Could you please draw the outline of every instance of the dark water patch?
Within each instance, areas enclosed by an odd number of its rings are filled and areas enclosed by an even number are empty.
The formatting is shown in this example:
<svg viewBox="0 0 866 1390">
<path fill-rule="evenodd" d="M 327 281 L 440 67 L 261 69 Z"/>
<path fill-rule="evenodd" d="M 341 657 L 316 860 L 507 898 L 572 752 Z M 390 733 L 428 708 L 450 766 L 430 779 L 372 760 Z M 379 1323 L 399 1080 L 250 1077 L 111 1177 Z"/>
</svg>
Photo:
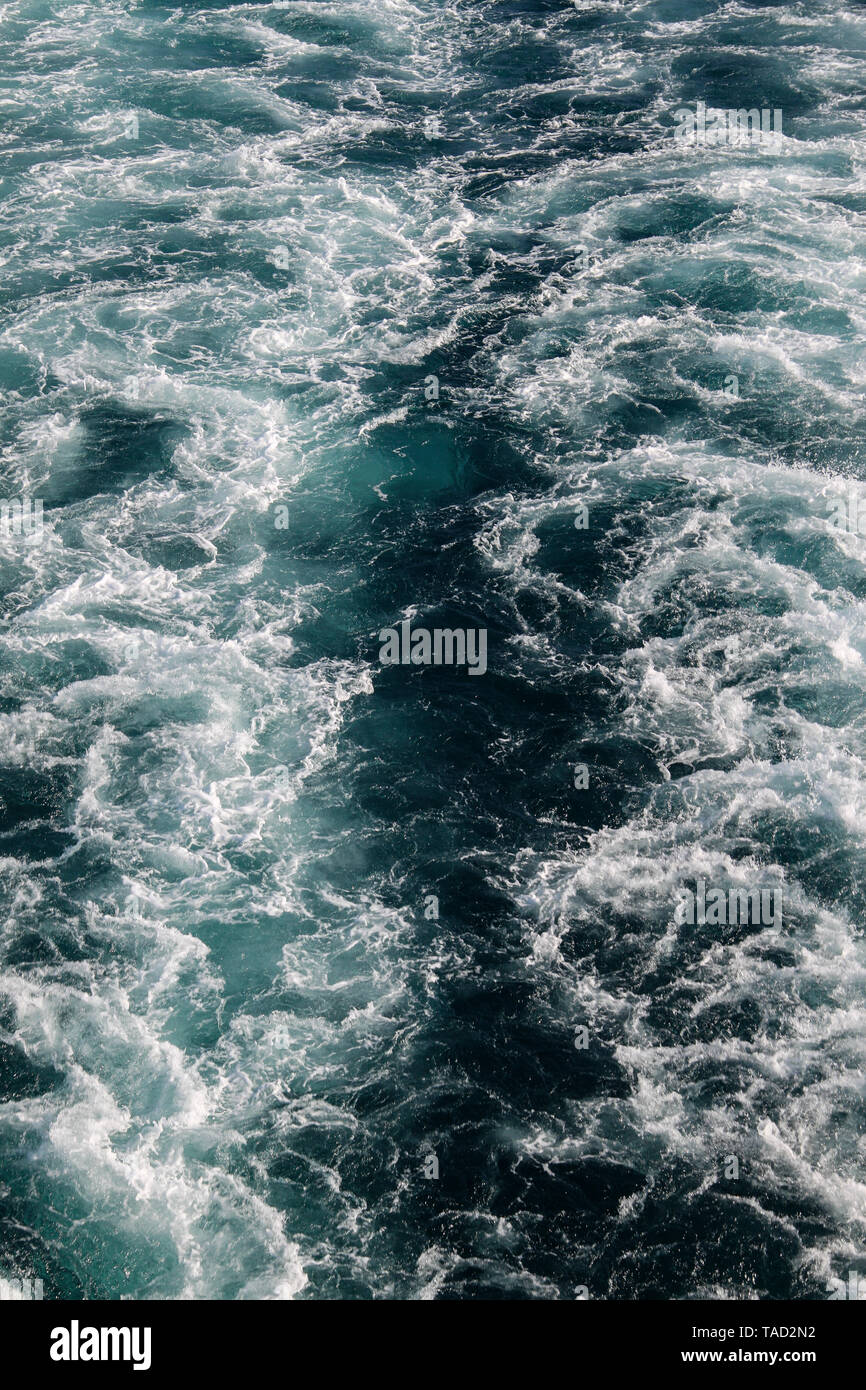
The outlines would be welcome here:
<svg viewBox="0 0 866 1390">
<path fill-rule="evenodd" d="M 19 1101 L 40 1096 L 62 1083 L 62 1074 L 53 1067 L 40 1066 L 28 1057 L 24 1050 L 0 1039 L 0 1090 L 7 1101 Z"/>
<path fill-rule="evenodd" d="M 22 825 L 34 824 L 41 820 L 51 820 L 60 814 L 67 801 L 73 782 L 73 773 L 67 767 L 56 767 L 41 773 L 31 768 L 0 767 L 0 834 Z"/>
<path fill-rule="evenodd" d="M 679 83 L 679 94 L 684 102 L 704 101 L 708 107 L 740 109 L 755 107 L 781 108 L 787 117 L 810 113 L 823 100 L 820 90 L 803 77 L 795 78 L 782 57 L 771 57 L 765 54 L 734 49 L 727 53 L 714 47 L 686 52 L 675 57 L 671 65 L 671 77 Z"/>
<path fill-rule="evenodd" d="M 43 489 L 46 505 L 67 506 L 99 495 L 120 493 L 144 480 L 170 473 L 174 448 L 189 437 L 189 430 L 182 422 L 160 412 L 105 404 L 94 404 L 83 409 L 80 418 L 85 436 L 82 457 L 68 463 L 56 464 Z"/>
</svg>

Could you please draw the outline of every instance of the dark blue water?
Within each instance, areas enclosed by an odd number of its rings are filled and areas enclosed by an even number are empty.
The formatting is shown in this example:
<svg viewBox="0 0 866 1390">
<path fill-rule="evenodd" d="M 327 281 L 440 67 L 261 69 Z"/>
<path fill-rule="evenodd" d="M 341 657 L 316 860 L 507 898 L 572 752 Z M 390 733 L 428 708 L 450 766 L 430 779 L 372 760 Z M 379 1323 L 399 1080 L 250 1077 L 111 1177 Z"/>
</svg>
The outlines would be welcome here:
<svg viewBox="0 0 866 1390">
<path fill-rule="evenodd" d="M 0 1275 L 42 1278 L 49 1298 L 568 1299 L 826 1298 L 866 1263 L 864 1088 L 866 845 L 866 372 L 866 7 L 862 3 L 318 0 L 249 4 L 20 0 L 0 6 L 1 496 L 43 501 L 43 526 L 0 534 Z M 487 632 L 487 671 L 380 663 L 380 631 L 412 625 Z M 684 923 L 676 904 L 696 884 L 781 893 L 782 920 Z M 781 111 L 773 139 L 709 144 L 675 138 L 678 109 Z"/>
</svg>

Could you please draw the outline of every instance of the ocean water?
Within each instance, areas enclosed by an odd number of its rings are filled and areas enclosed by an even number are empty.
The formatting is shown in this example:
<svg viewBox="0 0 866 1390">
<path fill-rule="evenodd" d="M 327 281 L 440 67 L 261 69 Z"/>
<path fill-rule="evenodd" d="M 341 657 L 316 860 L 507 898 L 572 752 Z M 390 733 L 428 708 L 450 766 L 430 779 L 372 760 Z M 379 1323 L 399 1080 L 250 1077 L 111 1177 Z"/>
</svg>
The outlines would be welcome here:
<svg viewBox="0 0 866 1390">
<path fill-rule="evenodd" d="M 0 534 L 0 1275 L 38 1278 L 55 1299 L 825 1299 L 866 1266 L 866 458 L 866 5 L 860 0 L 282 0 L 258 4 L 170 0 L 11 0 L 0 4 L 0 493 L 42 502 L 42 526 Z M 404 621 L 488 632 L 488 670 L 382 665 L 379 633 Z M 773 140 L 721 145 L 675 139 L 676 111 L 701 104 L 782 112 Z M 688 925 L 675 906 L 698 883 L 781 893 L 782 921 Z"/>
</svg>

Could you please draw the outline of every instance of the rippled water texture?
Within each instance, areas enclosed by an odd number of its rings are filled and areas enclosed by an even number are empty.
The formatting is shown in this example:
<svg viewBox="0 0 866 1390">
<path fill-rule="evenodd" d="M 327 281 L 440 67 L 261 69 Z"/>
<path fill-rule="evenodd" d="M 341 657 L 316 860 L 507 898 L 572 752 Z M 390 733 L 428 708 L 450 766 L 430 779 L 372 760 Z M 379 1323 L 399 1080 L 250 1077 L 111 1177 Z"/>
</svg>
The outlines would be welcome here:
<svg viewBox="0 0 866 1390">
<path fill-rule="evenodd" d="M 43 500 L 43 532 L 0 536 L 0 1274 L 43 1277 L 46 1298 L 575 1299 L 822 1298 L 866 1263 L 864 1096 L 866 841 L 866 535 L 833 519 L 838 498 L 865 508 L 866 4 L 824 1 L 290 0 L 259 4 L 20 0 L 0 5 L 2 497 Z M 380 664 L 379 631 L 404 621 L 488 631 L 488 672 Z M 676 919 L 678 893 L 698 882 L 780 889 L 782 922 L 693 927 Z M 774 144 L 710 147 L 675 140 L 675 111 L 699 104 L 783 112 Z"/>
</svg>

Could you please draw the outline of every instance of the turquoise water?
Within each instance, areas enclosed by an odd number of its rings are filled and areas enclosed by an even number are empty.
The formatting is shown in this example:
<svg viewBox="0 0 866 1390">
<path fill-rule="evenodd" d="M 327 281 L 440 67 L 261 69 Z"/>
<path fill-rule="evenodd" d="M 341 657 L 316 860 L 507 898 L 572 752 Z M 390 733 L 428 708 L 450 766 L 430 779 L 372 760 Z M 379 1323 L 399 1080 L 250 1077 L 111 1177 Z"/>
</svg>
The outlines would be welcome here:
<svg viewBox="0 0 866 1390">
<path fill-rule="evenodd" d="M 866 5 L 806 3 L 322 0 L 248 4 L 24 1 L 0 4 L 0 376 L 2 497 L 42 499 L 43 527 L 0 540 L 0 1275 L 43 1278 L 46 1298 L 383 1299 L 824 1297 L 866 1264 L 863 1088 L 866 866 L 866 555 L 864 435 Z M 380 631 L 404 622 L 487 632 L 487 671 L 381 665 Z M 688 926 L 674 920 L 678 892 L 698 882 L 781 891 L 782 922 Z M 699 104 L 782 111 L 776 143 L 710 146 L 675 141 L 675 111 Z"/>
</svg>

